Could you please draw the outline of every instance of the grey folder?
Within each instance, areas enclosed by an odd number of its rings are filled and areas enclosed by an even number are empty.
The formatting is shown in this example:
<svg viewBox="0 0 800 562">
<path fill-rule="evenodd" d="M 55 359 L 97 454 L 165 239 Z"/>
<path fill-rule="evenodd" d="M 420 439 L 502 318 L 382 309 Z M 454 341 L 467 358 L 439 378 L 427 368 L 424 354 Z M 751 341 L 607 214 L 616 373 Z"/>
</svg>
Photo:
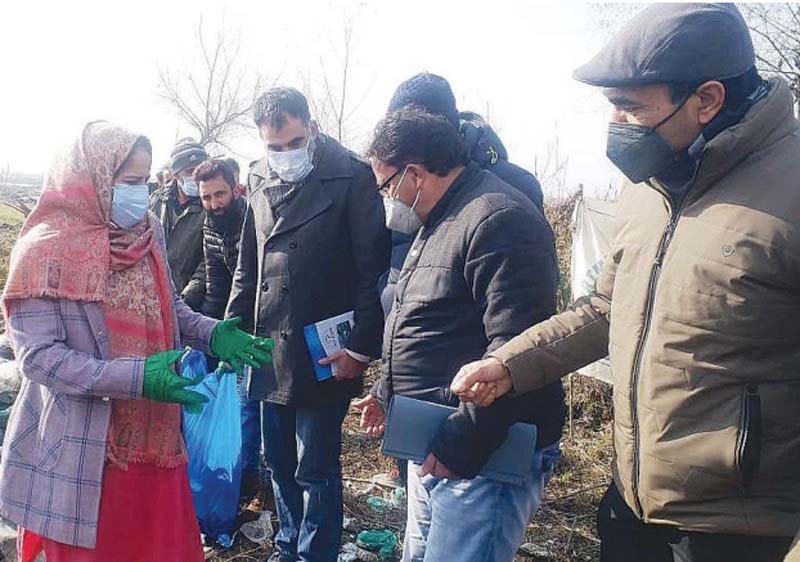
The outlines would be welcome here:
<svg viewBox="0 0 800 562">
<path fill-rule="evenodd" d="M 429 452 L 430 444 L 446 419 L 455 412 L 456 408 L 419 400 L 395 394 L 390 405 L 383 445 L 383 453 L 388 456 L 422 463 Z M 520 484 L 531 471 L 536 441 L 536 425 L 520 422 L 511 426 L 506 440 L 492 455 L 479 475 L 509 483 Z"/>
</svg>

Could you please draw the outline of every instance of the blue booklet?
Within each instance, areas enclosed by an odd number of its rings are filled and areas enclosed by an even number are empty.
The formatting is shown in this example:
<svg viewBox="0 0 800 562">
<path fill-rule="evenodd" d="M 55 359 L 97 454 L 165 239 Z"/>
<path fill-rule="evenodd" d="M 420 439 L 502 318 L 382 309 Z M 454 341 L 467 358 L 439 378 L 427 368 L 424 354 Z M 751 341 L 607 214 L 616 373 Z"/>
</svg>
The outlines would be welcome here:
<svg viewBox="0 0 800 562">
<path fill-rule="evenodd" d="M 314 367 L 317 380 L 322 381 L 332 378 L 336 375 L 335 365 L 324 366 L 319 364 L 319 360 L 330 356 L 337 351 L 345 348 L 354 325 L 354 313 L 351 311 L 332 318 L 326 319 L 304 327 L 304 334 Z"/>
<path fill-rule="evenodd" d="M 402 459 L 422 463 L 430 451 L 430 444 L 447 418 L 456 411 L 456 408 L 399 395 L 395 395 L 389 408 L 383 444 L 383 454 Z M 514 484 L 521 484 L 531 471 L 536 443 L 537 429 L 535 425 L 519 422 L 510 427 L 506 440 L 491 456 L 481 472 L 481 476 Z"/>
</svg>

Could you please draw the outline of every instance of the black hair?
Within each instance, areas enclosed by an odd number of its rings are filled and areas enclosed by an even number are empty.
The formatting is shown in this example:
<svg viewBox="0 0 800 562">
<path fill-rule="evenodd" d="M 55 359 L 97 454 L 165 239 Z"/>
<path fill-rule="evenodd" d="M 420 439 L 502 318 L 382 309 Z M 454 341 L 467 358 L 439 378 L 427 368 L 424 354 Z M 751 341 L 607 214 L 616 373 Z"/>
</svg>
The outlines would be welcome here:
<svg viewBox="0 0 800 562">
<path fill-rule="evenodd" d="M 234 190 L 236 184 L 233 171 L 227 161 L 222 159 L 210 159 L 201 163 L 195 170 L 193 175 L 196 182 L 207 181 L 222 176 L 225 182 Z"/>
<path fill-rule="evenodd" d="M 720 81 L 725 88 L 725 106 L 731 109 L 734 109 L 741 105 L 747 98 L 751 94 L 761 85 L 763 79 L 759 74 L 755 66 L 748 70 L 744 74 Z M 707 81 L 683 83 L 673 83 L 667 84 L 670 93 L 671 103 L 676 105 L 683 102 L 702 84 Z"/>
<path fill-rule="evenodd" d="M 310 121 L 310 115 L 308 103 L 304 95 L 296 89 L 289 87 L 275 87 L 262 94 L 255 102 L 253 116 L 256 126 L 267 125 L 272 128 L 279 130 L 286 124 L 286 115 L 301 119 L 304 125 L 308 125 Z"/>
<path fill-rule="evenodd" d="M 237 161 L 233 158 L 229 157 L 224 159 L 224 160 L 228 165 L 231 169 L 235 180 L 237 185 L 239 183 L 240 175 L 240 167 Z"/>
<path fill-rule="evenodd" d="M 375 130 L 374 137 L 366 155 L 398 169 L 412 163 L 423 165 L 430 172 L 443 177 L 457 167 L 466 164 L 469 160 L 468 151 L 461 136 L 445 117 L 431 114 L 417 107 L 409 106 L 400 109 L 390 114 L 379 122 Z"/>
</svg>

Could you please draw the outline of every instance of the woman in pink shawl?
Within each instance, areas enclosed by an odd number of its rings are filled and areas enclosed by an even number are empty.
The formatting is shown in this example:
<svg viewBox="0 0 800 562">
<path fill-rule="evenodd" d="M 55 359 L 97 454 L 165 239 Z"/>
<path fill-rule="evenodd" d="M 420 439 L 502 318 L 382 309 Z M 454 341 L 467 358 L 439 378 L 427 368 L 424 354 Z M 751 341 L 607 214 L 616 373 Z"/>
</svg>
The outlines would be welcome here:
<svg viewBox="0 0 800 562">
<path fill-rule="evenodd" d="M 24 380 L 11 416 L 0 463 L 0 514 L 20 526 L 19 559 L 28 562 L 43 550 L 48 562 L 131 561 L 151 560 L 185 562 L 204 560 L 187 477 L 187 455 L 180 428 L 181 407 L 202 408 L 203 396 L 186 388 L 193 383 L 173 371 L 182 345 L 188 345 L 237 365 L 269 362 L 271 343 L 237 330 L 238 319 L 219 322 L 192 312 L 177 296 L 171 283 L 160 226 L 147 213 L 147 183 L 151 162 L 151 145 L 146 138 L 104 122 L 93 122 L 50 170 L 37 206 L 26 221 L 11 258 L 10 275 L 1 301 Z"/>
</svg>

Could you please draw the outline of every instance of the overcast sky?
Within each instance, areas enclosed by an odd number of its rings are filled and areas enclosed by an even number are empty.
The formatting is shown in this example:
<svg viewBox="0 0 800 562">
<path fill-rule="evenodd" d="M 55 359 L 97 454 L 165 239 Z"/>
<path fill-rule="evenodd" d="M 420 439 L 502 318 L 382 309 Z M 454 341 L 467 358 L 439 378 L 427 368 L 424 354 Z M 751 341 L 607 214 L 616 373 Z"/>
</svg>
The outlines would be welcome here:
<svg viewBox="0 0 800 562">
<path fill-rule="evenodd" d="M 427 0 L 361 3 L 302 0 L 257 2 L 209 0 L 171 1 L 160 0 L 47 2 L 27 0 L 3 3 L 0 13 L 0 67 L 4 81 L 0 91 L 0 165 L 24 172 L 44 172 L 55 150 L 74 137 L 88 120 L 107 119 L 148 135 L 153 141 L 155 164 L 165 161 L 175 140 L 192 133 L 157 95 L 158 66 L 176 71 L 197 60 L 195 30 L 201 15 L 210 38 L 221 24 L 238 33 L 248 67 L 279 77 L 285 85 L 303 86 L 302 73 L 319 83 L 321 63 L 335 79 L 343 17 L 355 17 L 349 96 L 360 103 L 348 127 L 354 150 L 361 150 L 399 82 L 424 69 L 448 78 L 461 108 L 486 113 L 508 148 L 511 160 L 532 170 L 537 162 L 540 170 L 557 142 L 562 160 L 567 160 L 567 187 L 584 184 L 588 192 L 601 192 L 621 178 L 603 156 L 609 107 L 599 91 L 572 81 L 571 72 L 595 53 L 609 37 L 603 9 L 580 3 L 547 3 L 507 0 L 446 2 Z M 263 150 L 253 130 L 233 143 L 241 162 L 260 157 Z"/>
</svg>

